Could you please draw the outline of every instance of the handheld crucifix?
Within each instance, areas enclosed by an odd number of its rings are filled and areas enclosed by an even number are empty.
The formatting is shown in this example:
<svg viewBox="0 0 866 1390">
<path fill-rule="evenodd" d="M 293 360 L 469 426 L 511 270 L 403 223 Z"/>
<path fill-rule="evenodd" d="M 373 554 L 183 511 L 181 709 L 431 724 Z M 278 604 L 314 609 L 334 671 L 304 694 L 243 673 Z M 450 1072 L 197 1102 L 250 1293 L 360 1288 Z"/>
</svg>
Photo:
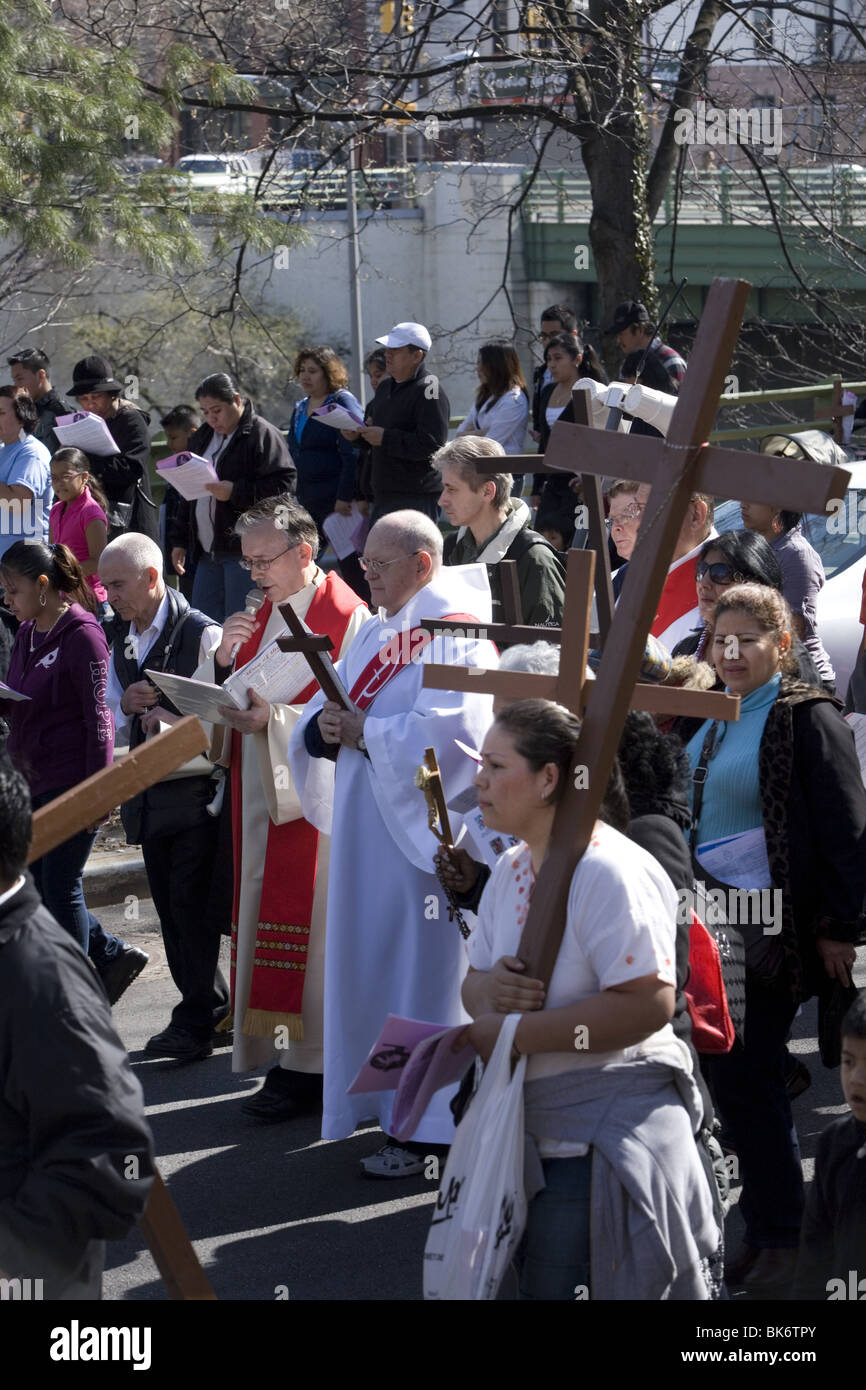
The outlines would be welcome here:
<svg viewBox="0 0 866 1390">
<path fill-rule="evenodd" d="M 277 637 L 276 641 L 280 650 L 286 652 L 299 652 L 305 656 L 312 673 L 326 697 L 350 712 L 354 709 L 348 694 L 337 676 L 332 662 L 327 653 L 334 648 L 330 636 L 311 633 L 298 616 L 290 603 L 279 604 L 279 611 L 286 623 L 291 635 Z"/>
<path fill-rule="evenodd" d="M 33 815 L 29 864 L 147 788 L 155 784 L 191 758 L 208 749 L 210 741 L 198 718 L 187 717 L 46 805 Z M 176 1208 L 157 1168 L 139 1226 L 172 1299 L 191 1301 L 210 1301 L 216 1298 Z"/>
<path fill-rule="evenodd" d="M 696 491 L 748 501 L 776 500 L 795 510 L 824 513 L 830 499 L 844 495 L 850 477 L 846 470 L 706 445 L 751 286 L 745 281 L 719 278 L 713 282 L 698 329 L 688 370 L 665 439 L 620 434 L 557 421 L 545 459 L 545 466 L 573 474 L 577 454 L 583 474 L 623 477 L 650 484 L 651 491 L 630 565 L 630 572 L 612 621 L 595 683 L 584 693 L 585 638 L 576 652 L 570 630 L 588 631 L 566 599 L 562 640 L 564 667 L 556 681 L 556 698 L 574 710 L 585 701 L 585 713 L 569 779 L 558 803 L 549 848 L 537 880 L 519 949 L 529 976 L 549 981 L 560 945 L 573 872 L 589 843 L 617 752 L 626 713 L 632 701 L 648 634 L 655 617 L 673 552 L 692 494 Z M 491 690 L 493 673 L 470 676 L 458 667 L 425 669 L 425 684 L 451 672 L 450 689 Z M 511 699 L 541 694 L 540 679 L 507 673 L 508 683 L 495 691 Z M 654 687 L 666 704 L 675 694 L 697 699 L 698 693 Z M 720 717 L 704 704 L 702 717 Z M 587 778 L 575 778 L 576 768 L 587 768 Z M 702 703 L 715 693 L 701 693 Z"/>
</svg>

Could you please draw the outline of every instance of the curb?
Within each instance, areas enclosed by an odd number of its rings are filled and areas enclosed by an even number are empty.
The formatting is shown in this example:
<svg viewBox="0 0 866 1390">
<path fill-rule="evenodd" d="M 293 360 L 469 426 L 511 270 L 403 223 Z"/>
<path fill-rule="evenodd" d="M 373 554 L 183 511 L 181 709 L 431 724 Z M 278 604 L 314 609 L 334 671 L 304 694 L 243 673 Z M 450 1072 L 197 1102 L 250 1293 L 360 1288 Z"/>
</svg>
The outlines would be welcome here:
<svg viewBox="0 0 866 1390">
<path fill-rule="evenodd" d="M 143 859 L 141 853 L 118 851 L 92 854 L 85 867 L 83 877 L 84 896 L 88 906 L 97 907 L 123 904 L 126 897 L 147 898 L 151 896 Z"/>
</svg>

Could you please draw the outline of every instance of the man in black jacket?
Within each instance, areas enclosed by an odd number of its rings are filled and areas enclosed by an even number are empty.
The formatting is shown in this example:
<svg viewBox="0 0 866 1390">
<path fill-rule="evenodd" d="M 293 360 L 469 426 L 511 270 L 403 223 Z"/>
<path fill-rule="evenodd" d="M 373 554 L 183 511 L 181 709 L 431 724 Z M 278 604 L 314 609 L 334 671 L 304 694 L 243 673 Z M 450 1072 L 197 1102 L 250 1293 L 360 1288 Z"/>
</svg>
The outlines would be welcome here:
<svg viewBox="0 0 866 1390">
<path fill-rule="evenodd" d="M 79 947 L 43 906 L 25 867 L 31 832 L 30 798 L 26 783 L 5 757 L 0 758 L 0 1278 L 18 1282 L 11 1296 L 66 1300 L 100 1298 L 105 1239 L 122 1239 L 143 1210 L 153 1175 L 152 1142 L 140 1088 L 114 1027 L 102 987 Z"/>
<path fill-rule="evenodd" d="M 201 755 L 123 806 L 120 812 L 129 843 L 140 843 L 152 896 L 159 917 L 169 970 L 181 996 L 168 1026 L 149 1040 L 144 1051 L 182 1063 L 211 1056 L 213 1031 L 229 1011 L 228 988 L 218 966 L 221 928 L 229 929 L 232 886 L 230 856 L 219 856 L 219 823 L 207 810 L 214 793 L 211 762 Z M 131 749 L 179 717 L 176 709 L 145 675 L 147 669 L 189 677 L 221 641 L 221 629 L 163 582 L 161 551 L 148 537 L 128 533 L 109 544 L 100 557 L 100 573 L 116 613 L 106 694 L 118 731 L 127 728 Z"/>
<path fill-rule="evenodd" d="M 434 453 L 447 441 L 450 405 L 437 377 L 426 371 L 425 358 L 433 342 L 427 329 L 421 324 L 404 321 L 376 341 L 384 346 L 387 376 L 379 385 L 369 411 L 370 423 L 356 433 L 346 434 L 352 440 L 362 437 L 371 447 L 372 525 L 385 514 L 404 509 L 419 510 L 436 522 L 442 484 L 441 473 L 431 464 Z"/>
<path fill-rule="evenodd" d="M 297 474 L 283 434 L 254 411 L 251 401 L 242 398 L 228 375 L 219 372 L 202 380 L 195 393 L 206 423 L 189 438 L 188 450 L 212 463 L 220 481 L 206 485 L 208 495 L 182 505 L 168 530 L 167 542 L 175 572 L 184 574 L 187 554 L 197 563 L 192 595 L 192 605 L 220 624 L 227 615 L 242 610 L 250 586 L 249 575 L 240 565 L 241 551 L 235 525 L 241 515 L 258 501 L 295 490 Z"/>
<path fill-rule="evenodd" d="M 48 376 L 51 361 L 42 350 L 35 348 L 24 349 L 7 359 L 15 386 L 27 390 L 35 404 L 39 417 L 33 436 L 54 453 L 60 446 L 54 431 L 54 426 L 58 417 L 70 413 L 73 408 L 54 390 Z"/>
</svg>

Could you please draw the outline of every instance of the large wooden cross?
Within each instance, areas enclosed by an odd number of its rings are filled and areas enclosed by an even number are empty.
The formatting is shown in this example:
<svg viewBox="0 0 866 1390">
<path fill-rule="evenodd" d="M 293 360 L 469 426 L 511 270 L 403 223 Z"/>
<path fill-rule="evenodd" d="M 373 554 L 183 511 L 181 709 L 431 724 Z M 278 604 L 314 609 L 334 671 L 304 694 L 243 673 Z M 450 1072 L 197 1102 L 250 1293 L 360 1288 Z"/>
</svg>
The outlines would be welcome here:
<svg viewBox="0 0 866 1390">
<path fill-rule="evenodd" d="M 650 484 L 651 490 L 624 587 L 607 638 L 597 676 L 588 699 L 572 768 L 586 767 L 588 778 L 571 777 L 557 806 L 549 848 L 534 890 L 521 950 L 529 976 L 550 979 L 558 950 L 573 872 L 589 842 L 604 795 L 675 545 L 692 494 L 696 491 L 747 501 L 775 500 L 798 511 L 824 513 L 830 498 L 844 496 L 850 475 L 844 470 L 706 445 L 735 345 L 751 285 L 740 280 L 716 279 L 710 289 L 686 375 L 665 439 L 625 435 L 558 421 L 553 430 L 544 464 L 566 472 L 575 473 L 575 455 L 580 459 L 578 470 L 593 475 L 623 477 Z M 563 621 L 563 650 L 577 688 L 582 688 L 584 672 L 579 657 L 565 648 L 570 615 L 567 606 Z"/>
<path fill-rule="evenodd" d="M 211 741 L 199 720 L 192 716 L 179 720 L 171 729 L 154 737 L 37 811 L 33 816 L 31 845 L 28 856 L 29 864 L 160 780 L 191 758 L 207 750 Z M 176 1208 L 157 1169 L 139 1225 L 159 1271 L 173 1300 L 208 1301 L 216 1297 L 201 1265 Z"/>
<path fill-rule="evenodd" d="M 540 698 L 553 700 L 581 715 L 597 682 L 586 678 L 586 659 L 589 647 L 591 608 L 594 588 L 596 557 L 594 550 L 571 549 L 567 555 L 566 589 L 561 629 L 517 624 L 471 624 L 464 620 L 422 619 L 418 626 L 433 632 L 453 631 L 465 636 L 473 635 L 498 643 L 532 643 L 544 640 L 561 646 L 560 665 L 558 675 L 541 675 L 527 672 L 432 664 L 424 665 L 424 688 L 490 694 L 505 700 Z M 740 698 L 717 691 L 697 691 L 639 681 L 632 690 L 629 707 L 659 716 L 735 720 L 739 718 Z M 504 560 L 500 566 L 513 564 Z"/>
</svg>

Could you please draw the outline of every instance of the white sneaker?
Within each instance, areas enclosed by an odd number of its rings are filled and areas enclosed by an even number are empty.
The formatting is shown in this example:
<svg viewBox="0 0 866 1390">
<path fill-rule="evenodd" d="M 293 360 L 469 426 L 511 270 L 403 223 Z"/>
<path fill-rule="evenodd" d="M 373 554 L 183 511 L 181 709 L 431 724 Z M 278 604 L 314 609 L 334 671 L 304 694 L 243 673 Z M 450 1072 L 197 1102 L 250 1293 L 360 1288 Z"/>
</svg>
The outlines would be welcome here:
<svg viewBox="0 0 866 1390">
<path fill-rule="evenodd" d="M 420 1174 L 425 1170 L 424 1156 L 394 1143 L 387 1143 L 374 1154 L 360 1161 L 362 1172 L 368 1176 L 384 1178 L 403 1178 Z"/>
</svg>

